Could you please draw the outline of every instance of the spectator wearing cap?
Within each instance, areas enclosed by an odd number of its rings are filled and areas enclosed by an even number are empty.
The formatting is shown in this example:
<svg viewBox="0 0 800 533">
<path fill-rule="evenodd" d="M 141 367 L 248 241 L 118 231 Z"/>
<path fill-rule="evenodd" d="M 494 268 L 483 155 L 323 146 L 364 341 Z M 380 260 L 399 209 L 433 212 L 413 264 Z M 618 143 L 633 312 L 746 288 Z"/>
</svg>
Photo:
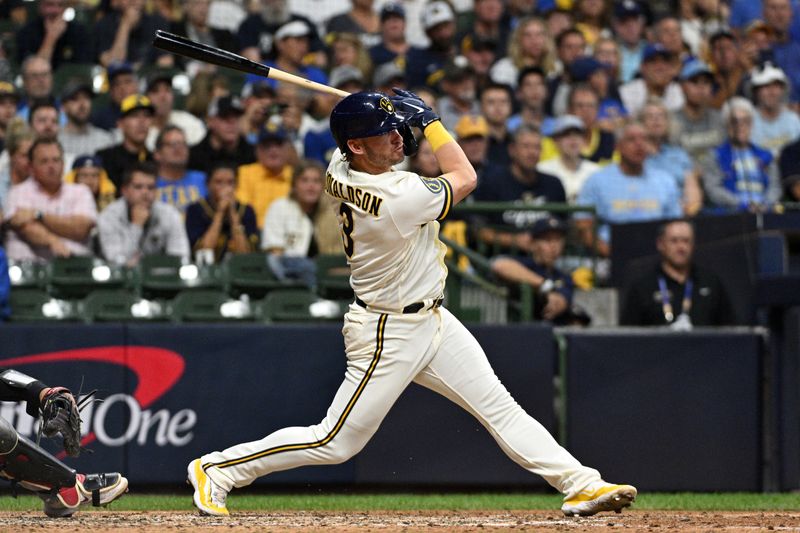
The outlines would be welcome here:
<svg viewBox="0 0 800 533">
<path fill-rule="evenodd" d="M 555 120 L 551 136 L 558 149 L 558 156 L 539 163 L 536 168 L 541 172 L 555 176 L 560 179 L 565 190 L 567 203 L 575 204 L 580 189 L 589 176 L 599 169 L 599 165 L 584 158 L 582 154 L 586 143 L 585 139 L 586 127 L 581 119 L 574 115 L 564 115 Z"/>
<path fill-rule="evenodd" d="M 567 103 L 567 113 L 579 117 L 586 128 L 584 133 L 585 143 L 582 153 L 584 158 L 604 166 L 617 156 L 614 149 L 615 145 L 614 133 L 601 129 L 598 120 L 600 102 L 598 94 L 593 87 L 585 83 L 574 85 L 569 93 Z M 548 136 L 543 139 L 541 159 L 545 161 L 558 156 L 559 152 L 557 144 Z M 552 127 L 548 124 L 548 130 Z"/>
<path fill-rule="evenodd" d="M 274 41 L 278 39 L 277 33 L 282 27 L 291 22 L 300 21 L 308 27 L 309 50 L 315 53 L 323 49 L 323 44 L 320 40 L 315 24 L 305 17 L 290 11 L 288 0 L 260 0 L 257 5 L 261 8 L 256 12 L 251 12 L 239 26 L 237 37 L 240 53 L 251 60 L 262 63 L 275 56 Z M 326 9 L 321 4 L 320 9 Z"/>
<path fill-rule="evenodd" d="M 227 163 L 218 163 L 210 170 L 206 179 L 207 196 L 188 206 L 186 213 L 186 230 L 191 248 L 196 254 L 204 250 L 212 250 L 215 262 L 220 262 L 229 254 L 251 253 L 257 249 L 259 237 L 255 213 L 251 206 L 237 202 L 235 198 L 237 168 Z"/>
<path fill-rule="evenodd" d="M 743 94 L 741 89 L 743 80 L 745 76 L 745 71 L 738 41 L 731 31 L 721 30 L 710 36 L 709 41 L 710 65 L 713 72 L 716 89 L 712 98 L 712 106 L 719 110 L 727 100 L 734 96 Z"/>
<path fill-rule="evenodd" d="M 507 166 L 511 163 L 508 153 L 508 146 L 510 138 L 509 129 L 507 125 L 513 111 L 513 90 L 508 85 L 500 84 L 490 84 L 484 88 L 480 95 L 480 104 L 481 114 L 486 120 L 489 132 L 488 137 L 487 160 L 494 165 Z"/>
<path fill-rule="evenodd" d="M 292 167 L 289 162 L 291 157 L 289 140 L 285 132 L 280 127 L 273 123 L 268 123 L 262 131 L 256 149 L 257 162 L 239 167 L 238 182 L 236 196 L 238 201 L 252 206 L 256 213 L 258 227 L 263 228 L 267 211 L 272 202 L 279 198 L 287 195 L 290 189 L 292 177 Z"/>
<path fill-rule="evenodd" d="M 723 107 L 722 114 L 728 135 L 727 140 L 713 150 L 711 157 L 707 158 L 701 172 L 704 186 L 710 205 L 723 210 L 733 210 L 760 212 L 765 210 L 778 201 L 782 193 L 780 179 L 774 157 L 770 151 L 754 144 L 751 139 L 752 126 L 756 111 L 751 102 L 741 97 L 734 97 Z"/>
<path fill-rule="evenodd" d="M 94 94 L 89 83 L 81 80 L 76 80 L 67 84 L 61 95 L 61 104 L 63 112 L 66 117 L 66 123 L 58 133 L 58 139 L 66 152 L 74 154 L 93 154 L 115 143 L 112 134 L 106 130 L 94 126 L 90 121 L 92 105 L 92 101 Z"/>
<path fill-rule="evenodd" d="M 150 74 L 147 79 L 145 90 L 145 94 L 150 100 L 154 108 L 154 116 L 148 133 L 147 146 L 150 151 L 155 149 L 156 139 L 165 126 L 169 124 L 175 125 L 181 128 L 186 136 L 186 140 L 189 146 L 197 145 L 206 136 L 206 127 L 202 121 L 187 111 L 174 109 L 174 93 L 172 85 L 173 76 L 171 71 L 160 69 Z"/>
<path fill-rule="evenodd" d="M 397 2 L 387 2 L 380 10 L 380 42 L 370 47 L 368 51 L 372 62 L 376 66 L 399 60 L 404 61 L 410 46 L 405 36 L 406 24 L 406 13 L 402 4 Z"/>
<path fill-rule="evenodd" d="M 509 132 L 515 131 L 518 127 L 525 125 L 542 130 L 552 119 L 546 112 L 546 102 L 548 98 L 548 92 L 546 74 L 538 67 L 527 67 L 519 72 L 516 94 L 516 100 L 519 105 L 519 112 L 509 118 L 507 125 Z"/>
<path fill-rule="evenodd" d="M 308 113 L 314 121 L 313 125 L 307 129 L 303 137 L 303 154 L 306 159 L 315 161 L 326 166 L 330 161 L 331 157 L 337 146 L 330 129 L 329 122 L 330 114 L 334 107 L 340 100 L 338 96 L 317 91 L 314 96 Z M 365 87 L 363 75 L 360 70 L 350 65 L 344 65 L 332 69 L 330 77 L 330 85 L 336 88 L 351 93 L 363 91 Z"/>
<path fill-rule="evenodd" d="M 508 43 L 508 53 L 506 57 L 502 57 L 491 67 L 490 76 L 494 82 L 506 84 L 516 89 L 520 71 L 528 67 L 538 67 L 544 72 L 552 72 L 555 59 L 553 42 L 549 36 L 544 21 L 537 17 L 526 17 L 521 20 L 511 34 Z"/>
<path fill-rule="evenodd" d="M 170 124 L 162 129 L 156 141 L 156 148 L 153 157 L 157 165 L 158 177 L 156 185 L 157 189 L 158 200 L 177 208 L 183 215 L 188 205 L 206 196 L 206 173 L 199 170 L 191 170 L 187 168 L 189 157 L 189 148 L 184 131 L 178 126 Z"/>
<path fill-rule="evenodd" d="M 575 286 L 571 278 L 557 267 L 557 263 L 563 254 L 567 228 L 564 222 L 552 216 L 547 216 L 536 221 L 530 229 L 531 240 L 529 256 L 518 258 L 499 256 L 491 260 L 491 272 L 503 281 L 512 283 L 512 299 L 519 299 L 519 284 L 530 285 L 536 291 L 533 303 L 533 317 L 537 320 L 547 320 L 562 325 L 569 323 L 571 305 Z"/>
<path fill-rule="evenodd" d="M 567 202 L 563 185 L 557 177 L 541 172 L 537 169 L 541 147 L 542 136 L 537 129 L 523 125 L 513 132 L 509 150 L 511 163 L 509 167 L 499 169 L 484 176 L 473 195 L 475 200 L 495 202 L 519 202 L 529 205 L 537 205 Z M 479 238 L 486 242 L 499 244 L 506 247 L 514 244 L 524 247 L 526 235 L 518 231 L 528 228 L 537 220 L 543 217 L 545 213 L 534 211 L 522 211 L 511 208 L 501 213 L 488 216 L 487 221 L 500 229 L 486 227 L 481 230 Z"/>
<path fill-rule="evenodd" d="M 106 67 L 113 63 L 152 64 L 162 55 L 168 63 L 159 63 L 168 66 L 171 62 L 171 56 L 152 46 L 153 37 L 158 29 L 167 30 L 170 23 L 155 12 L 151 14 L 145 9 L 144 0 L 110 0 L 109 9 L 105 14 L 93 27 L 95 58 L 102 65 Z"/>
<path fill-rule="evenodd" d="M 372 85 L 377 92 L 381 92 L 385 94 L 390 94 L 392 87 L 396 87 L 406 89 L 408 86 L 404 70 L 397 62 L 391 61 L 378 66 L 373 73 L 373 81 Z"/>
<path fill-rule="evenodd" d="M 490 83 L 492 83 L 490 76 L 490 70 L 492 66 L 497 58 L 497 45 L 496 41 L 483 38 L 481 37 L 473 36 L 470 38 L 465 38 L 462 42 L 462 54 L 466 59 L 468 65 L 474 70 L 476 77 L 476 85 L 479 92 Z"/>
<path fill-rule="evenodd" d="M 17 115 L 27 121 L 31 102 L 37 100 L 51 98 L 53 93 L 53 80 L 52 67 L 48 61 L 40 57 L 34 55 L 25 59 L 21 66 L 21 70 L 23 85 L 23 93 L 18 103 Z"/>
<path fill-rule="evenodd" d="M 468 65 L 463 66 L 452 63 L 445 67 L 444 75 L 441 81 L 441 87 L 443 96 L 439 98 L 437 110 L 443 125 L 450 130 L 454 128 L 460 117 L 466 114 L 476 115 L 481 111 L 476 98 L 476 76 L 474 70 Z"/>
<path fill-rule="evenodd" d="M 91 231 L 95 224 L 97 214 L 94 200 L 88 188 L 83 185 L 64 183 L 63 178 L 64 165 L 62 148 L 56 139 L 35 139 L 30 150 L 30 178 L 10 189 L 5 205 L 5 222 L 10 230 L 6 236 L 6 251 L 10 259 L 47 261 L 53 258 L 74 255 L 90 255 L 89 241 Z"/>
<path fill-rule="evenodd" d="M 135 94 L 125 98 L 121 105 L 121 115 L 117 123 L 122 136 L 122 142 L 97 152 L 112 182 L 119 192 L 121 186 L 123 175 L 128 167 L 136 163 L 152 161 L 152 155 L 146 146 L 146 140 L 154 111 L 152 104 L 146 96 Z"/>
<path fill-rule="evenodd" d="M 240 119 L 240 130 L 246 138 L 248 143 L 252 146 L 256 144 L 261 129 L 269 118 L 271 114 L 275 112 L 276 100 L 276 94 L 275 89 L 265 80 L 248 83 L 243 87 L 241 98 L 244 111 Z"/>
<path fill-rule="evenodd" d="M 114 201 L 117 195 L 117 189 L 108 177 L 108 175 L 102 166 L 102 162 L 99 157 L 90 155 L 83 154 L 76 157 L 72 165 L 71 171 L 67 173 L 64 179 L 65 183 L 71 183 L 82 184 L 88 187 L 94 198 L 98 213 L 104 209 L 104 208 Z"/>
<path fill-rule="evenodd" d="M 86 38 L 86 28 L 76 20 L 67 21 L 63 15 L 67 6 L 66 0 L 39 0 L 37 15 L 18 31 L 16 35 L 16 46 L 17 62 L 21 63 L 27 57 L 35 55 L 48 61 L 54 69 L 58 69 L 63 63 L 91 63 L 91 51 L 90 44 Z"/>
<path fill-rule="evenodd" d="M 674 180 L 677 188 L 681 194 L 683 211 L 684 215 L 693 216 L 702 208 L 703 202 L 702 191 L 698 169 L 700 165 L 692 160 L 686 150 L 670 141 L 670 114 L 661 100 L 652 100 L 646 104 L 641 113 L 639 118 L 646 131 L 651 144 L 651 152 L 645 163 L 646 169 L 656 169 L 668 173 Z"/>
<path fill-rule="evenodd" d="M 444 73 L 444 66 L 453 59 L 457 51 L 454 38 L 456 30 L 455 15 L 451 6 L 443 0 L 435 0 L 425 5 L 422 14 L 422 25 L 430 42 L 429 46 L 423 48 L 412 46 L 407 55 L 406 74 L 409 86 L 437 86 Z"/>
<path fill-rule="evenodd" d="M 702 61 L 694 59 L 684 63 L 679 80 L 684 96 L 684 106 L 679 110 L 671 114 L 671 136 L 674 142 L 687 151 L 689 155 L 696 165 L 700 165 L 700 161 L 709 154 L 711 149 L 720 144 L 724 139 L 724 127 L 719 111 L 711 106 L 714 86 L 714 76 L 709 67 Z"/>
<path fill-rule="evenodd" d="M 358 35 L 365 47 L 371 47 L 379 43 L 381 38 L 379 34 L 381 22 L 378 14 L 374 8 L 374 0 L 351 0 L 351 10 L 341 14 L 332 17 L 326 24 L 326 33 L 330 34 L 347 33 Z"/>
<path fill-rule="evenodd" d="M 313 30 L 306 22 L 299 20 L 294 20 L 283 25 L 275 32 L 273 46 L 273 60 L 265 62 L 267 66 L 274 67 L 309 80 L 324 84 L 328 83 L 327 76 L 318 68 L 304 64 L 304 59 L 310 51 L 310 45 Z M 258 76 L 250 74 L 246 79 L 251 82 L 261 80 Z M 270 78 L 268 82 L 274 87 L 278 84 Z"/>
<path fill-rule="evenodd" d="M 109 89 L 108 91 L 109 101 L 104 107 L 95 107 L 90 120 L 96 126 L 111 131 L 117 127 L 117 122 L 121 115 L 120 107 L 124 99 L 138 92 L 138 81 L 132 65 L 128 63 L 111 63 L 105 71 Z"/>
<path fill-rule="evenodd" d="M 788 81 L 783 71 L 768 62 L 754 70 L 751 75 L 751 83 L 753 99 L 756 108 L 756 112 L 753 118 L 753 125 L 751 139 L 753 143 L 769 150 L 776 158 L 784 146 L 800 137 L 800 117 L 785 104 L 787 92 Z"/>
<path fill-rule="evenodd" d="M 176 208 L 157 200 L 156 181 L 156 169 L 152 162 L 136 162 L 125 170 L 121 183 L 121 196 L 107 207 L 100 215 L 97 222 L 100 250 L 104 259 L 112 263 L 131 267 L 137 265 L 144 255 L 163 254 L 177 256 L 188 261 L 190 254 L 190 248 L 181 214 Z"/>
<path fill-rule="evenodd" d="M 208 130 L 206 136 L 201 142 L 190 149 L 189 168 L 196 169 L 208 169 L 216 162 L 229 161 L 239 166 L 251 163 L 255 160 L 253 147 L 248 143 L 241 131 L 240 119 L 244 112 L 240 99 L 232 96 L 224 96 L 213 99 L 209 106 L 207 118 Z"/>
<path fill-rule="evenodd" d="M 620 99 L 615 81 L 613 81 L 609 67 L 592 56 L 579 57 L 568 66 L 569 84 L 561 85 L 568 90 L 576 84 L 585 83 L 592 87 L 600 99 L 597 118 L 600 126 L 612 132 L 621 119 L 628 115 Z M 564 102 L 554 102 L 554 109 L 559 116 L 562 109 L 566 111 L 569 92 L 564 95 Z"/>
<path fill-rule="evenodd" d="M 494 47 L 497 57 L 504 57 L 507 52 L 507 43 L 510 30 L 508 19 L 504 17 L 504 2 L 500 0 L 475 0 L 473 4 L 473 12 L 474 16 L 467 30 L 460 33 L 456 39 L 462 52 L 470 47 L 470 43 L 483 42 L 489 42 L 494 43 Z"/>
<path fill-rule="evenodd" d="M 481 172 L 486 164 L 488 149 L 489 126 L 485 118 L 479 114 L 465 114 L 458 121 L 453 129 L 456 135 L 456 139 L 470 163 L 480 176 Z"/>
<path fill-rule="evenodd" d="M 674 81 L 674 66 L 676 62 L 676 55 L 661 44 L 653 44 L 646 47 L 643 54 L 640 70 L 642 77 L 623 84 L 619 90 L 622 103 L 629 114 L 635 115 L 639 113 L 646 102 L 652 97 L 660 97 L 671 112 L 679 110 L 684 104 L 683 93 L 678 83 Z"/>
<path fill-rule="evenodd" d="M 3 152 L 9 124 L 16 115 L 17 111 L 17 105 L 20 99 L 19 94 L 12 83 L 5 81 L 0 81 L 0 152 Z"/>
<path fill-rule="evenodd" d="M 639 122 L 628 122 L 620 132 L 617 141 L 617 149 L 619 153 L 619 163 L 612 163 L 600 169 L 588 178 L 579 192 L 577 204 L 595 206 L 595 215 L 580 213 L 574 214 L 583 244 L 596 250 L 602 257 L 610 256 L 611 238 L 610 224 L 623 223 L 681 217 L 681 205 L 680 194 L 672 177 L 660 170 L 647 167 L 645 162 L 650 153 L 650 143 L 645 129 Z M 597 237 L 595 241 L 593 227 L 598 224 Z"/>
<path fill-rule="evenodd" d="M 184 0 L 183 5 L 185 14 L 181 20 L 171 24 L 170 31 L 176 34 L 185 36 L 194 41 L 226 50 L 235 51 L 239 49 L 235 36 L 229 30 L 209 26 L 209 17 L 211 0 Z M 186 68 L 186 60 L 176 57 L 176 66 Z M 206 67 L 202 64 L 201 68 Z"/>
</svg>

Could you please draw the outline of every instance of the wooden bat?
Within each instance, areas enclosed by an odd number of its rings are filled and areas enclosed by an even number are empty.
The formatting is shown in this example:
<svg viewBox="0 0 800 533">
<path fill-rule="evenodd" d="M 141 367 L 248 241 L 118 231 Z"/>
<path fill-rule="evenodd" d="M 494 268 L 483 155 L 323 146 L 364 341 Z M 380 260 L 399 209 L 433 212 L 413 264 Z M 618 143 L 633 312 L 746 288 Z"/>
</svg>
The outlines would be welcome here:
<svg viewBox="0 0 800 533">
<path fill-rule="evenodd" d="M 235 53 L 191 40 L 185 37 L 161 30 L 157 30 L 154 38 L 153 45 L 158 48 L 175 54 L 224 67 L 304 87 L 308 89 L 331 94 L 344 98 L 350 94 L 346 92 L 330 86 L 315 82 L 293 74 L 257 63 Z"/>
</svg>

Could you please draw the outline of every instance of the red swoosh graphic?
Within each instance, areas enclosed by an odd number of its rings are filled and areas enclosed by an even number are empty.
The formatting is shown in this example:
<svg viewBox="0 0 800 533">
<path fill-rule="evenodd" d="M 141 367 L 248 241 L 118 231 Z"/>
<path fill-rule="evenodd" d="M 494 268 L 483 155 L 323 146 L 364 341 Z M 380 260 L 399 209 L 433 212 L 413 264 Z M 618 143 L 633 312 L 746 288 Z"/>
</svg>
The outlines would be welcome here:
<svg viewBox="0 0 800 533">
<path fill-rule="evenodd" d="M 103 347 L 84 348 L 17 357 L 0 360 L 0 366 L 15 366 L 42 363 L 72 361 L 91 361 L 115 364 L 125 367 L 133 371 L 137 378 L 137 385 L 133 395 L 142 408 L 148 407 L 174 386 L 183 374 L 186 365 L 183 359 L 178 353 L 166 349 L 142 346 L 107 346 Z M 90 433 L 81 440 L 83 445 L 89 444 L 96 438 L 94 433 Z M 64 456 L 63 452 L 58 454 L 60 458 Z"/>
</svg>

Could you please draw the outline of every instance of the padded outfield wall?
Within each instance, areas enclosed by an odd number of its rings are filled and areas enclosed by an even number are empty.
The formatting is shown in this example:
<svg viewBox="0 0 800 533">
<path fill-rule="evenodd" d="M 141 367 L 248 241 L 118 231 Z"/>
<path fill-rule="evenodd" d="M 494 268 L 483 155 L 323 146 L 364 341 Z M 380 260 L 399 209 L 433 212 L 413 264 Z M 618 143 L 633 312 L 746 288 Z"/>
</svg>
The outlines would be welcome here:
<svg viewBox="0 0 800 533">
<path fill-rule="evenodd" d="M 752 330 L 699 331 L 683 335 L 622 330 L 603 332 L 561 330 L 557 334 L 546 325 L 471 326 L 499 376 L 519 403 L 586 463 L 599 468 L 606 478 L 636 484 L 643 490 L 761 490 L 769 487 L 768 473 L 777 466 L 765 441 L 770 429 L 766 412 L 763 374 L 767 353 L 762 335 Z M 346 369 L 339 325 L 67 325 L 5 325 L 0 328 L 0 365 L 14 367 L 52 384 L 64 384 L 74 390 L 99 388 L 102 401 L 84 412 L 84 442 L 95 452 L 67 462 L 81 471 L 122 471 L 133 484 L 176 485 L 184 480 L 186 464 L 201 453 L 259 437 L 284 426 L 316 424 L 324 415 Z M 265 485 L 292 486 L 355 484 L 402 488 L 410 486 L 508 488 L 545 488 L 545 483 L 508 460 L 477 421 L 455 405 L 414 384 L 399 399 L 374 438 L 357 457 L 341 465 L 304 468 L 272 475 L 258 481 Z M 31 436 L 36 427 L 21 407 L 4 403 L 0 412 L 24 434 Z"/>
</svg>

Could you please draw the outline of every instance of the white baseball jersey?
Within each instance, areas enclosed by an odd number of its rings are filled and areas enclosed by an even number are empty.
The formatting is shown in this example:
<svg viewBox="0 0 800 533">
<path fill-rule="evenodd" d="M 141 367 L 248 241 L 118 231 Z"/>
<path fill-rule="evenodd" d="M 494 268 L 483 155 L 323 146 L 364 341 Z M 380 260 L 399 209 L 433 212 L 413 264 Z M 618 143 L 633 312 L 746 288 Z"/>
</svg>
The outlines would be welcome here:
<svg viewBox="0 0 800 533">
<path fill-rule="evenodd" d="M 422 177 L 414 173 L 394 170 L 376 175 L 369 174 L 353 170 L 337 149 L 327 171 L 325 191 L 336 200 L 335 208 L 340 220 L 344 246 L 351 268 L 351 284 L 356 295 L 373 309 L 390 311 L 403 309 L 406 305 L 442 297 L 447 273 L 444 258 L 447 248 L 438 240 L 439 223 L 448 213 L 452 205 L 453 193 L 451 184 L 442 177 Z"/>
</svg>

